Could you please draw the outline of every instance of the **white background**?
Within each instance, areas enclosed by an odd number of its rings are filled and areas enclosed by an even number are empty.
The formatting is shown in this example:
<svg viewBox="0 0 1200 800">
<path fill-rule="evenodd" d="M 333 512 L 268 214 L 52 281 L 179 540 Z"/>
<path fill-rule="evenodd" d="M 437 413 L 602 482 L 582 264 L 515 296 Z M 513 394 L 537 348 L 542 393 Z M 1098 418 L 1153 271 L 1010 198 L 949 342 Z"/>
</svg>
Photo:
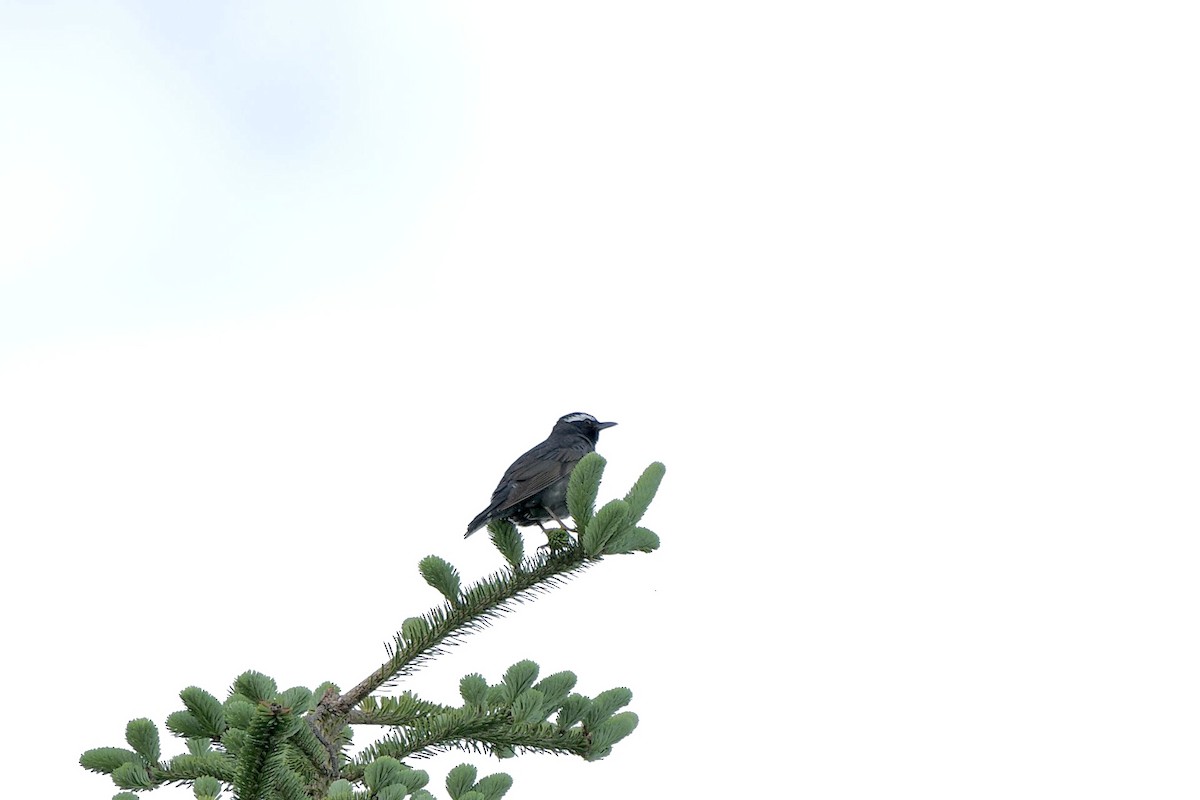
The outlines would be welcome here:
<svg viewBox="0 0 1200 800">
<path fill-rule="evenodd" d="M 515 775 L 514 798 L 701 797 L 931 798 L 1196 797 L 1200 754 L 1197 303 L 1200 126 L 1195 12 L 1188 3 L 484 3 L 374 4 L 54 2 L 0 2 L 0 468 L 6 753 L 22 763 L 12 785 L 65 797 L 111 797 L 113 786 L 76 766 L 81 750 L 121 743 L 128 718 L 165 719 L 188 684 L 219 694 L 247 667 L 273 675 L 281 685 L 354 684 L 384 659 L 383 641 L 439 597 L 417 577 L 417 560 L 437 552 L 473 579 L 502 564 L 485 537 L 460 537 L 509 462 L 573 410 L 620 422 L 599 443 L 610 464 L 601 499 L 621 495 L 646 464 L 661 459 L 669 473 L 645 523 L 663 537 L 660 552 L 611 559 L 474 637 L 400 687 L 453 703 L 459 676 L 478 670 L 494 681 L 519 658 L 578 672 L 583 693 L 629 685 L 641 726 L 603 763 L 532 755 L 498 764 L 456 753 L 424 763 L 440 796 L 445 770 L 462 759 Z"/>
</svg>

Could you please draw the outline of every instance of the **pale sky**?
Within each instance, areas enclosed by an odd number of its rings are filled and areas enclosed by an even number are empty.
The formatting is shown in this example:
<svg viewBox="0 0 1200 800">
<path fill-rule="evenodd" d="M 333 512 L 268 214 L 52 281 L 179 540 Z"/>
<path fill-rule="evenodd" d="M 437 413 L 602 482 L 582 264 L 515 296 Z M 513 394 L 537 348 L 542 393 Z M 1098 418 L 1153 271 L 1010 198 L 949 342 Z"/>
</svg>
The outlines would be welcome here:
<svg viewBox="0 0 1200 800">
<path fill-rule="evenodd" d="M 500 763 L 458 752 L 422 763 L 441 798 L 446 770 L 462 760 L 515 777 L 509 797 L 1116 798 L 1197 796 L 1200 706 L 1197 313 L 1200 15 L 1187 3 L 605 3 L 290 3 L 0 2 L 0 526 L 7 548 L 0 591 L 9 696 L 4 744 L 54 796 L 110 798 L 113 784 L 76 766 L 84 748 L 122 745 L 126 721 L 146 715 L 161 725 L 189 684 L 223 696 L 236 675 L 253 667 L 288 685 L 355 684 L 385 658 L 383 646 L 403 621 L 439 602 L 415 567 L 436 552 L 473 580 L 503 565 L 485 536 L 461 537 L 507 465 L 572 410 L 619 422 L 599 442 L 609 466 L 601 500 L 622 495 L 647 463 L 663 460 L 668 476 L 644 523 L 663 539 L 658 553 L 610 559 L 475 636 L 397 687 L 452 704 L 461 675 L 478 671 L 494 682 L 517 659 L 577 672 L 583 694 L 628 685 L 641 726 L 602 763 L 534 755 Z M 162 729 L 166 756 L 184 747 Z"/>
</svg>

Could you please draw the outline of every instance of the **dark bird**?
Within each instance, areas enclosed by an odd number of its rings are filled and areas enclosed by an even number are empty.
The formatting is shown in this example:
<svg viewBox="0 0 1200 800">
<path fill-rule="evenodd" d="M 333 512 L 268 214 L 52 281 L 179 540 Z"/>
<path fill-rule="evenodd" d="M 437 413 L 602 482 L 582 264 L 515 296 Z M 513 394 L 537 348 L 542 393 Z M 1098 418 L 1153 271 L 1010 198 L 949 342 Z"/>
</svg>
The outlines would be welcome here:
<svg viewBox="0 0 1200 800">
<path fill-rule="evenodd" d="M 601 430 L 614 426 L 616 422 L 599 422 L 591 414 L 576 412 L 561 417 L 554 426 L 548 438 L 519 457 L 507 470 L 494 491 L 489 506 L 469 523 L 465 536 L 469 536 L 492 520 L 507 519 L 517 526 L 537 524 L 544 529 L 542 523 L 553 519 L 562 526 L 562 519 L 568 515 L 567 492 L 569 477 L 575 466 L 584 456 L 594 450 Z"/>
</svg>

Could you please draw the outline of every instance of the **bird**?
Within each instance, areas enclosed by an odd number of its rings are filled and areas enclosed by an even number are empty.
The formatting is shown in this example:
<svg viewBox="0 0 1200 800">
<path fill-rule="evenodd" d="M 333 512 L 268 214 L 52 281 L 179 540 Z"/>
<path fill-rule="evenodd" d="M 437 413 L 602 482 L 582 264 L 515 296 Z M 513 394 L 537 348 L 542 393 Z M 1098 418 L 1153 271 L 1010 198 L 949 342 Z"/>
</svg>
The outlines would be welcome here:
<svg viewBox="0 0 1200 800">
<path fill-rule="evenodd" d="M 553 519 L 565 528 L 561 518 L 568 516 L 567 489 L 570 476 L 576 464 L 587 454 L 594 451 L 600 431 L 615 426 L 616 422 L 599 422 L 593 415 L 575 411 L 559 418 L 547 439 L 517 458 L 507 469 L 493 493 L 490 504 L 469 523 L 464 539 L 493 520 L 506 519 L 519 526 L 537 524 L 545 531 L 544 522 Z"/>
</svg>

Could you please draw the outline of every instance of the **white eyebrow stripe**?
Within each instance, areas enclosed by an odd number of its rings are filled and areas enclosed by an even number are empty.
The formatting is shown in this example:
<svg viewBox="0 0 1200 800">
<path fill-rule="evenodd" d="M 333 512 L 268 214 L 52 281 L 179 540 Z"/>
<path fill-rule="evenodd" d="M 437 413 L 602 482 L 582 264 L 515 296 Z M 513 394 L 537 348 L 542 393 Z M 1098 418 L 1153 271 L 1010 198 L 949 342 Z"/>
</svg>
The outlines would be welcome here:
<svg viewBox="0 0 1200 800">
<path fill-rule="evenodd" d="M 561 421 L 566 422 L 571 422 L 590 421 L 594 422 L 597 420 L 592 415 L 585 413 L 572 413 L 562 418 Z"/>
</svg>

